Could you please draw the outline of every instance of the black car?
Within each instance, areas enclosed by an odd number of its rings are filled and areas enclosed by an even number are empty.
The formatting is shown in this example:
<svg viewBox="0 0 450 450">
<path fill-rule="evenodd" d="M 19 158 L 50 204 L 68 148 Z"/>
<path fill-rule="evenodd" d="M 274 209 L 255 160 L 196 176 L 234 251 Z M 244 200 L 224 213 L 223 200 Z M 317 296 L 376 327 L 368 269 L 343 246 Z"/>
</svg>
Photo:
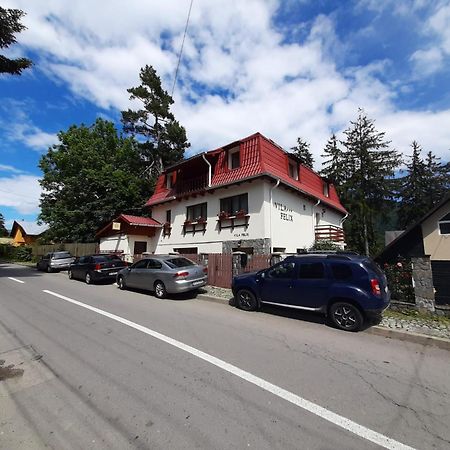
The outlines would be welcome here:
<svg viewBox="0 0 450 450">
<path fill-rule="evenodd" d="M 337 327 L 349 331 L 358 331 L 366 320 L 379 320 L 382 312 L 390 303 L 390 294 L 384 273 L 372 260 L 364 256 L 352 254 L 307 254 L 288 257 L 281 262 L 267 269 L 254 273 L 243 274 L 233 278 L 232 288 L 237 307 L 246 310 L 255 310 L 265 304 L 325 313 Z"/>
<path fill-rule="evenodd" d="M 123 261 L 119 256 L 112 254 L 96 254 L 79 257 L 69 266 L 68 273 L 70 280 L 75 278 L 83 280 L 88 284 L 89 284 L 102 280 L 115 280 L 118 271 L 127 266 L 127 263 Z"/>
</svg>

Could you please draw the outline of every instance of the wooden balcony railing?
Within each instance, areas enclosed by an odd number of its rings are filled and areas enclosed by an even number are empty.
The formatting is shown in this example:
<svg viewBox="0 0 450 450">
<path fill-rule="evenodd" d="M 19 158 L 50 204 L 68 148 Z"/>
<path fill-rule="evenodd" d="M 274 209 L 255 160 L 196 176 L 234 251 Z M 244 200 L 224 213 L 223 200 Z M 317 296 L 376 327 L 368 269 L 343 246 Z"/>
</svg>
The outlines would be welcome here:
<svg viewBox="0 0 450 450">
<path fill-rule="evenodd" d="M 175 190 L 176 194 L 187 194 L 195 192 L 200 191 L 207 187 L 208 183 L 208 175 L 206 174 L 201 176 L 193 178 L 181 180 L 177 180 L 175 186 Z"/>
<path fill-rule="evenodd" d="M 315 241 L 321 241 L 325 240 L 334 242 L 343 243 L 345 242 L 345 237 L 343 229 L 337 226 L 331 225 L 319 225 L 315 227 Z"/>
</svg>

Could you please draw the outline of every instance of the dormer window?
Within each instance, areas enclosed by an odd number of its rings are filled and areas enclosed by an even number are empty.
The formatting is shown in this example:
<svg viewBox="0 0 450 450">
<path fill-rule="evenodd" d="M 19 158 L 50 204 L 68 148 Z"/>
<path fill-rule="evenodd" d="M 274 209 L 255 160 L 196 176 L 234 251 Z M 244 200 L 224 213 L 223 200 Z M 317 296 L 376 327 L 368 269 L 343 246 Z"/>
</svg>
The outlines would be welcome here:
<svg viewBox="0 0 450 450">
<path fill-rule="evenodd" d="M 170 172 L 166 174 L 166 185 L 167 189 L 171 189 L 173 186 L 173 184 L 174 172 Z"/>
<path fill-rule="evenodd" d="M 295 162 L 291 160 L 289 160 L 289 176 L 295 180 L 298 180 L 298 164 Z"/>
<path fill-rule="evenodd" d="M 442 235 L 450 235 L 450 213 L 449 213 L 439 220 L 439 233 Z"/>
<path fill-rule="evenodd" d="M 240 167 L 240 152 L 239 147 L 231 149 L 230 148 L 228 155 L 228 165 L 229 169 L 235 169 Z"/>
<path fill-rule="evenodd" d="M 324 182 L 323 185 L 323 194 L 325 197 L 329 197 L 329 184 L 328 182 Z"/>
</svg>

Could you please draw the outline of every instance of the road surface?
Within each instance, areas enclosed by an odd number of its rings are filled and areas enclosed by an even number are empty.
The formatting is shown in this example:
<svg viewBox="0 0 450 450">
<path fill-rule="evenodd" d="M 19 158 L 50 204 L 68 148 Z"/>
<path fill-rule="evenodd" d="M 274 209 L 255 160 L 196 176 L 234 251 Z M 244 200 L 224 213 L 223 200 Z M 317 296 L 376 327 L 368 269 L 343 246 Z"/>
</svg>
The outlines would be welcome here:
<svg viewBox="0 0 450 450">
<path fill-rule="evenodd" d="M 0 264 L 0 356 L 1 368 L 22 369 L 24 374 L 0 381 L 0 449 L 129 449 L 368 449 L 385 448 L 446 449 L 450 447 L 450 352 L 363 333 L 348 333 L 328 327 L 316 316 L 296 314 L 289 316 L 278 310 L 247 314 L 228 305 L 183 296 L 175 299 L 158 300 L 150 294 L 118 290 L 114 284 L 90 285 L 68 279 L 66 273 L 49 274 L 16 265 Z"/>
</svg>

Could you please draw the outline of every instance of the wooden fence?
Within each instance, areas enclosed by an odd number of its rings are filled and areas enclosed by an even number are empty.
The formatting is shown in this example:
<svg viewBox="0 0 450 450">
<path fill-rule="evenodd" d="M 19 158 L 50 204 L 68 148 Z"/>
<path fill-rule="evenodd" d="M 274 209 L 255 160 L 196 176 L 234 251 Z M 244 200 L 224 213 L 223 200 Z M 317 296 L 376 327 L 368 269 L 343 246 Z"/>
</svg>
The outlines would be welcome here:
<svg viewBox="0 0 450 450">
<path fill-rule="evenodd" d="M 91 254 L 98 252 L 98 244 L 94 243 L 65 243 L 61 244 L 37 245 L 32 245 L 32 252 L 33 256 L 38 257 L 45 255 L 46 253 L 58 251 L 66 251 L 70 252 L 72 256 L 77 256 L 75 257 Z"/>
</svg>

